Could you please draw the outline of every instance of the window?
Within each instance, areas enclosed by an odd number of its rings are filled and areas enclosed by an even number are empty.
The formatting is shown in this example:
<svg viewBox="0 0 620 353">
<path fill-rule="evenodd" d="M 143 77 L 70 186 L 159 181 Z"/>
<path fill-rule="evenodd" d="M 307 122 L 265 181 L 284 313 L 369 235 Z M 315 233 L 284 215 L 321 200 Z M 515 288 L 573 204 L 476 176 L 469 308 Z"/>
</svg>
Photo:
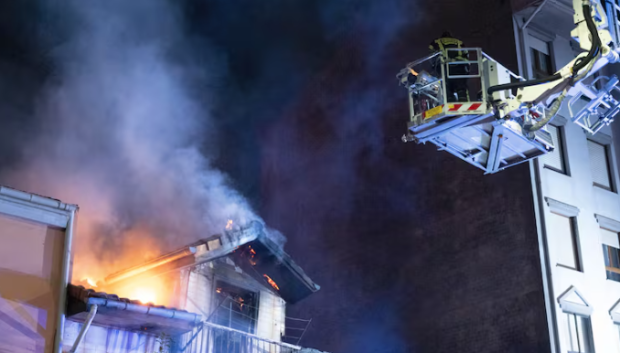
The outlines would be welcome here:
<svg viewBox="0 0 620 353">
<path fill-rule="evenodd" d="M 601 215 L 596 214 L 595 216 L 600 227 L 600 240 L 602 247 L 607 279 L 620 282 L 620 243 L 619 239 L 620 227 L 620 222 L 614 220 Z"/>
<path fill-rule="evenodd" d="M 564 317 L 562 325 L 564 326 L 563 345 L 568 353 L 589 353 L 594 352 L 594 347 L 592 337 L 592 333 L 590 317 L 592 313 L 592 308 L 575 287 L 571 287 L 559 297 L 558 301 Z"/>
<path fill-rule="evenodd" d="M 212 315 L 212 321 L 217 324 L 235 329 L 243 332 L 254 333 L 256 326 L 256 321 L 258 317 L 258 293 L 234 286 L 222 281 L 217 281 L 216 284 L 215 298 L 217 306 Z"/>
<path fill-rule="evenodd" d="M 549 222 L 551 236 L 555 238 L 554 241 L 557 251 L 557 264 L 561 266 L 579 271 L 581 271 L 581 267 L 579 258 L 578 243 L 576 231 L 576 217 L 566 217 L 562 215 L 554 213 L 550 213 Z"/>
<path fill-rule="evenodd" d="M 608 151 L 607 146 L 588 139 L 588 147 L 590 158 L 590 167 L 594 185 L 608 190 L 613 191 L 612 186 L 612 180 L 610 170 Z"/>
<path fill-rule="evenodd" d="M 607 278 L 608 279 L 620 282 L 620 260 L 619 262 L 620 254 L 620 246 L 618 246 L 618 234 L 607 230 L 601 229 L 601 233 L 605 233 L 604 237 L 610 240 L 615 239 L 615 246 L 609 244 L 609 240 L 602 244 L 603 249 L 603 253 Z"/>
<path fill-rule="evenodd" d="M 590 321 L 589 317 L 585 317 L 572 313 L 565 313 L 567 321 L 568 341 L 568 352 L 573 353 L 585 353 L 594 352 L 593 347 Z"/>
<path fill-rule="evenodd" d="M 538 39 L 534 37 L 530 36 L 529 40 L 531 48 L 532 72 L 533 77 L 536 78 L 548 77 L 554 73 L 551 61 L 551 57 L 550 52 L 551 52 L 549 43 Z"/>
<path fill-rule="evenodd" d="M 541 157 L 542 162 L 546 168 L 550 169 L 563 174 L 567 174 L 563 146 L 563 128 L 554 126 L 549 124 L 547 126 L 547 130 L 550 134 L 552 138 L 555 148 L 553 152 L 548 153 Z"/>
</svg>

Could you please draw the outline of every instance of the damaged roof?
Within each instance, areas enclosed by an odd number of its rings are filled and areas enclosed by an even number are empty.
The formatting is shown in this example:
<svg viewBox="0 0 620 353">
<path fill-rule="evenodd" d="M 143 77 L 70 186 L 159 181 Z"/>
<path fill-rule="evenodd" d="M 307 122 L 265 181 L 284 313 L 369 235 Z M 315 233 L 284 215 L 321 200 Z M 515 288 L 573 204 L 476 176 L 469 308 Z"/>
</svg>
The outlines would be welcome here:
<svg viewBox="0 0 620 353">
<path fill-rule="evenodd" d="M 151 277 L 175 270 L 192 267 L 219 259 L 227 256 L 249 276 L 274 292 L 287 302 L 293 304 L 305 298 L 320 289 L 291 258 L 280 246 L 270 239 L 261 223 L 254 221 L 246 227 L 224 231 L 223 234 L 218 234 L 191 244 L 137 266 L 123 270 L 109 276 L 105 280 L 107 284 L 115 284 L 133 279 L 139 276 Z"/>
<path fill-rule="evenodd" d="M 275 291 L 279 296 L 287 302 L 293 304 L 307 297 L 320 289 L 320 286 L 312 281 L 305 273 L 291 258 L 283 249 L 268 238 L 262 230 L 255 239 L 240 246 L 231 253 L 231 257 L 237 266 L 256 280 Z"/>
<path fill-rule="evenodd" d="M 136 300 L 121 298 L 114 294 L 99 292 L 69 283 L 67 290 L 67 317 L 74 321 L 81 322 L 85 320 L 92 305 L 98 306 L 93 322 L 95 325 L 131 331 L 155 334 L 163 333 L 174 335 L 185 333 L 192 330 L 201 320 L 201 316 L 184 310 L 149 304 L 143 304 Z"/>
</svg>

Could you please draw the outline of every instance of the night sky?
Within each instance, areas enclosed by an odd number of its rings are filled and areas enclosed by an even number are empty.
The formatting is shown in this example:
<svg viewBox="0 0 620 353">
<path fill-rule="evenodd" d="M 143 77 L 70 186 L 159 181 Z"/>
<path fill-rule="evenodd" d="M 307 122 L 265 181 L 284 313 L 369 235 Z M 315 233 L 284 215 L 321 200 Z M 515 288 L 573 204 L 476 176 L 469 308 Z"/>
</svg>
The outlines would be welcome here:
<svg viewBox="0 0 620 353">
<path fill-rule="evenodd" d="M 300 344 L 335 353 L 414 353 L 419 346 L 433 352 L 423 333 L 433 328 L 420 327 L 420 316 L 430 312 L 417 304 L 421 295 L 430 295 L 425 283 L 437 280 L 424 275 L 424 269 L 457 255 L 459 250 L 447 241 L 434 242 L 426 239 L 459 235 L 458 221 L 443 229 L 444 217 L 466 212 L 473 219 L 483 212 L 469 207 L 473 201 L 480 200 L 479 189 L 498 200 L 509 196 L 505 187 L 510 175 L 482 176 L 482 172 L 445 153 L 434 152 L 434 147 L 401 143 L 400 136 L 405 132 L 407 113 L 406 91 L 398 85 L 395 75 L 408 62 L 428 54 L 428 43 L 447 29 L 470 45 L 484 47 L 491 55 L 516 71 L 510 6 L 507 1 L 409 0 L 266 1 L 185 0 L 183 11 L 188 39 L 194 48 L 195 61 L 215 49 L 226 68 L 225 77 L 211 90 L 210 106 L 219 132 L 211 136 L 218 148 L 214 164 L 229 175 L 232 185 L 242 193 L 270 226 L 283 232 L 289 238 L 285 249 L 323 289 L 289 309 L 288 316 L 314 320 Z M 3 27 L 2 53 L 46 73 L 45 50 L 62 42 L 62 31 L 55 37 L 41 39 L 41 28 L 16 19 L 31 16 L 46 19 L 36 6 L 2 5 L 0 23 Z M 0 133 L 0 160 L 7 168 L 20 156 L 7 147 L 26 136 L 30 121 L 2 121 L 21 133 Z M 528 166 L 515 167 L 514 174 L 525 175 Z M 475 241 L 457 245 L 471 249 L 480 244 Z"/>
</svg>

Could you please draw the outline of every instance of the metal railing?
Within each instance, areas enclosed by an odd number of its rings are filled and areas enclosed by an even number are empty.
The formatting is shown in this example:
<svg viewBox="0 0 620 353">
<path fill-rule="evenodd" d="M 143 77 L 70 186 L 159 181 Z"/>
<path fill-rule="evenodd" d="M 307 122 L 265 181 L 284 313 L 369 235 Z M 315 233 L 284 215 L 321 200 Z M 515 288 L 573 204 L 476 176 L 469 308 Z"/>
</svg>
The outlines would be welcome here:
<svg viewBox="0 0 620 353">
<path fill-rule="evenodd" d="M 301 351 L 301 347 L 285 343 L 267 339 L 241 331 L 207 322 L 203 322 L 192 331 L 185 334 L 175 344 L 174 352 L 185 353 L 296 353 Z"/>
</svg>

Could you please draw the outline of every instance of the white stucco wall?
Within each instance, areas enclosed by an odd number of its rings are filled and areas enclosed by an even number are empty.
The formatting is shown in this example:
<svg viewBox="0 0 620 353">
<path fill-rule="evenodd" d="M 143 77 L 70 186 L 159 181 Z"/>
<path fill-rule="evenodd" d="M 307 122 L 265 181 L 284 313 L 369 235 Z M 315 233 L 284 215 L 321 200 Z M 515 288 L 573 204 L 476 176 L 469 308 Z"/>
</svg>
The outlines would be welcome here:
<svg viewBox="0 0 620 353">
<path fill-rule="evenodd" d="M 262 290 L 260 293 L 258 322 L 257 327 L 257 335 L 262 338 L 266 338 L 275 341 L 280 341 L 281 337 L 284 333 L 285 313 L 285 302 L 280 298 L 268 291 Z"/>
<path fill-rule="evenodd" d="M 550 283 L 548 294 L 552 307 L 550 311 L 552 327 L 552 340 L 555 335 L 556 352 L 568 352 L 568 331 L 566 318 L 558 302 L 558 298 L 572 287 L 576 288 L 592 308 L 591 320 L 594 348 L 597 353 L 620 353 L 620 336 L 609 312 L 620 299 L 620 283 L 606 279 L 605 266 L 600 237 L 600 227 L 594 214 L 602 215 L 620 222 L 620 199 L 618 194 L 593 185 L 586 134 L 578 125 L 571 123 L 566 107 L 559 113 L 569 121 L 563 127 L 565 143 L 565 160 L 568 165 L 569 175 L 564 175 L 544 167 L 544 162 L 540 160 L 534 162 L 533 172 L 539 174 L 540 186 L 536 200 L 550 198 L 577 208 L 579 212 L 576 218 L 578 241 L 577 245 L 581 262 L 581 272 L 560 266 L 560 250 L 563 246 L 563 237 L 554 226 L 551 217 L 552 207 L 546 202 L 542 202 L 539 219 L 544 242 L 540 244 L 547 257 L 545 266 L 548 266 L 547 272 L 543 274 Z M 551 44 L 553 61 L 557 70 L 574 58 L 574 52 L 570 45 L 568 32 L 554 33 L 548 30 L 541 30 L 543 21 L 549 22 L 548 18 L 539 18 L 530 24 L 531 29 L 527 29 L 524 34 L 525 50 L 521 50 L 521 60 L 527 63 L 528 75 L 531 75 L 530 51 L 527 45 L 529 36 L 535 36 L 540 39 L 547 39 Z M 619 185 L 614 147 L 610 146 L 609 151 L 612 155 L 612 172 L 616 185 Z M 611 140 L 611 129 L 607 128 L 598 133 L 607 136 Z M 516 15 L 516 23 L 522 20 Z M 533 174 L 533 181 L 537 180 Z"/>
</svg>

